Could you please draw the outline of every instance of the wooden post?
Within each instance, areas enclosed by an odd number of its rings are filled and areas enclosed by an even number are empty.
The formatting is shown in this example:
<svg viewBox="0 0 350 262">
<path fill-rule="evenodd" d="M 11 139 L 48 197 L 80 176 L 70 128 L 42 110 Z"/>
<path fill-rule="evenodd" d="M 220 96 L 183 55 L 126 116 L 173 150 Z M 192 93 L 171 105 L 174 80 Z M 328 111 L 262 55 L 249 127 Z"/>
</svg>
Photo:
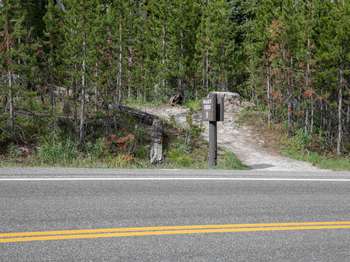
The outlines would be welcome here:
<svg viewBox="0 0 350 262">
<path fill-rule="evenodd" d="M 217 121 L 209 121 L 209 144 L 208 163 L 210 168 L 212 168 L 216 166 L 217 164 Z"/>
<path fill-rule="evenodd" d="M 209 97 L 212 101 L 213 105 L 212 113 L 213 115 L 212 119 L 209 119 L 209 143 L 208 160 L 208 164 L 211 169 L 217 165 L 217 114 L 217 94 L 213 93 L 209 93 Z"/>
</svg>

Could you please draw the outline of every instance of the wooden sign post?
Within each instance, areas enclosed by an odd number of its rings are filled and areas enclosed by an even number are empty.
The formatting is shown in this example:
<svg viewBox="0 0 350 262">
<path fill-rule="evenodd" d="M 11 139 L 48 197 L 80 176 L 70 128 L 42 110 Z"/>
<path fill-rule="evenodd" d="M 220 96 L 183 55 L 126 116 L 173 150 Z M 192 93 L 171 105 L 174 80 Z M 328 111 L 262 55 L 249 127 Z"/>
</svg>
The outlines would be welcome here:
<svg viewBox="0 0 350 262">
<path fill-rule="evenodd" d="M 217 121 L 224 121 L 224 96 L 219 96 L 215 93 L 210 93 L 207 98 L 203 100 L 203 109 L 202 113 L 203 113 L 202 117 L 203 121 L 209 121 L 209 144 L 208 159 L 208 163 L 209 167 L 215 167 L 217 164 Z"/>
</svg>

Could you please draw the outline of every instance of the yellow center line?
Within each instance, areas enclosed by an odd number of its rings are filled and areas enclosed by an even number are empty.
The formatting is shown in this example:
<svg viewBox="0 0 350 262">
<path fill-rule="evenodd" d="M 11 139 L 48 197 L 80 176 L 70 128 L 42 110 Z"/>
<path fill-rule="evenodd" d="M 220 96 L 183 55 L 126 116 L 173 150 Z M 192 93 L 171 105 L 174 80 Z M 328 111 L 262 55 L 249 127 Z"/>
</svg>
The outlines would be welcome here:
<svg viewBox="0 0 350 262">
<path fill-rule="evenodd" d="M 0 238 L 11 237 L 23 237 L 36 236 L 59 235 L 88 234 L 97 233 L 104 233 L 127 232 L 154 231 L 175 230 L 198 229 L 211 229 L 234 228 L 239 228 L 272 227 L 281 227 L 304 226 L 310 226 L 333 225 L 350 225 L 350 221 L 331 221 L 329 222 L 301 222 L 279 223 L 266 223 L 244 224 L 224 224 L 202 225 L 194 225 L 172 226 L 166 226 L 144 227 L 133 227 L 111 228 L 92 229 L 72 230 L 47 231 L 31 232 L 20 232 L 0 233 Z"/>
<path fill-rule="evenodd" d="M 214 225 L 173 226 L 149 227 L 117 228 L 102 229 L 80 230 L 50 231 L 42 232 L 32 232 L 4 233 L 0 234 L 0 243 L 28 242 L 33 241 L 65 240 L 72 239 L 89 239 L 104 238 L 121 237 L 144 236 L 174 235 L 193 234 L 218 233 L 231 233 L 248 232 L 271 231 L 291 231 L 314 230 L 337 229 L 350 229 L 350 221 L 336 221 L 332 222 L 311 222 L 289 223 L 250 224 L 236 224 Z"/>
</svg>

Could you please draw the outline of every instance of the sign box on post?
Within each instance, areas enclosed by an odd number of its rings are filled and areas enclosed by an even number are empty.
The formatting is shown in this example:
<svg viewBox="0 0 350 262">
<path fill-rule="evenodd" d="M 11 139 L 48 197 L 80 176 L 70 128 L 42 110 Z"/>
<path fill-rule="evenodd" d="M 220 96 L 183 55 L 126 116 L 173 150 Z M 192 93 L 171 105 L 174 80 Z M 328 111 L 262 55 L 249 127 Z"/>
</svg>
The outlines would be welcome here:
<svg viewBox="0 0 350 262">
<path fill-rule="evenodd" d="M 224 121 L 224 96 L 214 93 L 210 93 L 207 98 L 203 100 L 203 114 L 202 119 L 209 122 L 209 144 L 208 161 L 209 167 L 213 167 L 217 165 L 217 121 Z"/>
<path fill-rule="evenodd" d="M 217 104 L 217 96 L 209 96 L 209 97 L 203 100 L 203 121 L 216 121 L 217 113 L 216 114 Z"/>
<path fill-rule="evenodd" d="M 216 120 L 217 122 L 221 122 L 224 121 L 224 95 L 217 95 L 216 112 Z"/>
</svg>

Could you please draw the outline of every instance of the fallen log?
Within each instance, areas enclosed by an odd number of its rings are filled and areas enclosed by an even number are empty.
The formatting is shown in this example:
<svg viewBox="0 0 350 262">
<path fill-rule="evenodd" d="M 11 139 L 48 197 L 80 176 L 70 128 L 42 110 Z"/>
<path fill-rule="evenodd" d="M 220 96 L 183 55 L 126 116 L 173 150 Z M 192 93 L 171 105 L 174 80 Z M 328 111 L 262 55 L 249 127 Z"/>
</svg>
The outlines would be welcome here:
<svg viewBox="0 0 350 262">
<path fill-rule="evenodd" d="M 149 125 L 150 126 L 152 125 L 154 120 L 159 119 L 158 117 L 153 115 L 127 106 L 117 104 L 113 104 L 109 106 L 109 109 L 118 111 L 119 112 L 127 114 L 135 118 L 143 124 Z"/>
</svg>

